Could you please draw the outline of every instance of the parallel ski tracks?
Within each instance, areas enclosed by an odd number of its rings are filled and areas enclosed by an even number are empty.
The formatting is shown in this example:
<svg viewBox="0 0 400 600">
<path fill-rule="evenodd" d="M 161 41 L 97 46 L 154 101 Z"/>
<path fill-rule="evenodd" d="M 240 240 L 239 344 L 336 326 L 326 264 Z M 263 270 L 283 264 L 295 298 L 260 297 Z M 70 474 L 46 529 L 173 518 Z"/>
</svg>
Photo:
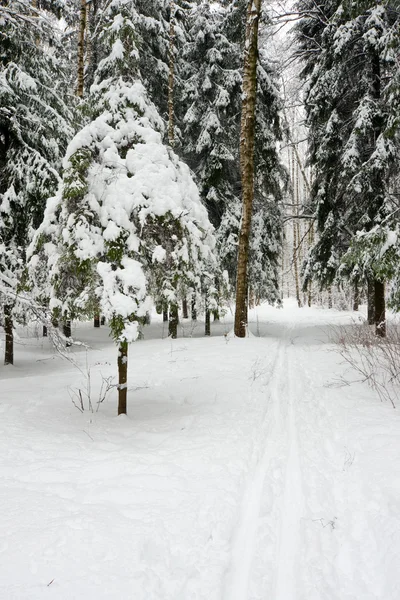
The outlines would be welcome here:
<svg viewBox="0 0 400 600">
<path fill-rule="evenodd" d="M 249 591 L 253 562 L 256 550 L 260 524 L 260 514 L 265 488 L 265 482 L 273 477 L 272 470 L 272 461 L 276 462 L 277 455 L 282 456 L 282 468 L 284 472 L 284 486 L 283 495 L 274 498 L 273 503 L 279 503 L 278 512 L 282 516 L 272 524 L 278 541 L 274 554 L 277 560 L 265 564 L 265 568 L 273 571 L 274 591 L 273 596 L 268 595 L 269 600 L 296 600 L 297 559 L 300 539 L 300 527 L 303 503 L 302 483 L 296 425 L 294 400 L 288 355 L 291 345 L 290 341 L 292 328 L 287 328 L 279 343 L 276 356 L 271 371 L 271 375 L 268 387 L 268 407 L 265 426 L 266 436 L 264 450 L 243 495 L 239 519 L 232 543 L 232 554 L 231 567 L 227 577 L 223 600 L 249 600 Z"/>
</svg>

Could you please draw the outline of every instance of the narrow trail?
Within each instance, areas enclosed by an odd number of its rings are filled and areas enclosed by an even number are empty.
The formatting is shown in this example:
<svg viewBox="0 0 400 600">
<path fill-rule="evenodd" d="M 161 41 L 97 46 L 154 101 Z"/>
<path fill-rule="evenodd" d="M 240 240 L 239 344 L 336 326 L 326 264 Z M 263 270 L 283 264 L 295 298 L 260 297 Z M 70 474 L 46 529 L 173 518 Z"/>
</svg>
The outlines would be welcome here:
<svg viewBox="0 0 400 600">
<path fill-rule="evenodd" d="M 304 513 L 304 501 L 298 437 L 296 425 L 296 394 L 291 373 L 295 366 L 295 360 L 289 360 L 289 356 L 293 357 L 294 346 L 286 345 L 285 350 L 283 369 L 284 375 L 286 379 L 287 407 L 286 433 L 289 445 L 285 474 L 285 480 L 282 506 L 277 563 L 277 570 L 275 594 L 274 600 L 295 600 L 298 596 L 298 559 L 300 552 L 302 518 Z"/>
<path fill-rule="evenodd" d="M 237 526 L 232 543 L 232 557 L 231 568 L 227 578 L 224 600 L 249 600 L 252 568 L 257 550 L 257 539 L 260 532 L 260 527 L 265 526 L 265 514 L 261 520 L 260 512 L 265 494 L 270 483 L 274 478 L 277 456 L 281 461 L 281 468 L 284 474 L 282 495 L 277 496 L 273 499 L 274 505 L 273 513 L 281 515 L 279 519 L 271 519 L 267 526 L 273 530 L 276 541 L 275 564 L 265 564 L 265 569 L 269 569 L 273 574 L 275 592 L 271 600 L 296 600 L 297 565 L 296 560 L 299 552 L 301 519 L 303 508 L 303 495 L 295 412 L 296 392 L 290 373 L 292 367 L 291 360 L 294 348 L 291 342 L 293 327 L 284 328 L 273 364 L 267 392 L 267 403 L 265 448 L 249 482 L 245 488 Z"/>
<path fill-rule="evenodd" d="M 268 387 L 269 391 L 266 429 L 267 431 L 265 448 L 249 482 L 244 492 L 237 526 L 232 543 L 232 559 L 230 572 L 228 573 L 225 591 L 224 600 L 247 600 L 252 564 L 254 556 L 265 479 L 269 470 L 270 462 L 274 455 L 276 440 L 275 430 L 280 419 L 279 408 L 279 399 L 276 390 L 282 367 L 285 351 L 286 340 L 282 339 L 279 343 L 276 356 L 273 363 Z"/>
</svg>

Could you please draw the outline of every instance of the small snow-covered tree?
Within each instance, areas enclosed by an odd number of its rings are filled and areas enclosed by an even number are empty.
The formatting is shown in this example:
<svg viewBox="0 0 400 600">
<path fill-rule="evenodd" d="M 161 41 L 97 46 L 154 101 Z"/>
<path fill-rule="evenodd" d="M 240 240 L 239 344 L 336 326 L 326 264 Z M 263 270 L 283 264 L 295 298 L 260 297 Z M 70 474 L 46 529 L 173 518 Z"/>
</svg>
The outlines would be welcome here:
<svg viewBox="0 0 400 600">
<path fill-rule="evenodd" d="M 109 52 L 99 65 L 89 99 L 93 110 L 93 120 L 79 132 L 69 145 L 64 164 L 64 176 L 56 198 L 49 202 L 43 224 L 37 235 L 37 246 L 46 248 L 48 234 L 56 242 L 57 256 L 52 258 L 52 307 L 62 315 L 77 317 L 91 313 L 97 304 L 110 323 L 112 334 L 118 346 L 119 396 L 118 413 L 126 413 L 128 344 L 137 338 L 139 324 L 149 307 L 149 293 L 156 301 L 163 298 L 171 304 L 177 304 L 177 290 L 179 282 L 184 281 L 193 288 L 199 287 L 203 264 L 212 261 L 213 230 L 188 169 L 169 148 L 162 143 L 163 124 L 140 79 L 134 24 L 137 15 L 133 5 L 122 0 L 114 0 L 108 8 L 102 33 L 104 46 Z"/>
</svg>

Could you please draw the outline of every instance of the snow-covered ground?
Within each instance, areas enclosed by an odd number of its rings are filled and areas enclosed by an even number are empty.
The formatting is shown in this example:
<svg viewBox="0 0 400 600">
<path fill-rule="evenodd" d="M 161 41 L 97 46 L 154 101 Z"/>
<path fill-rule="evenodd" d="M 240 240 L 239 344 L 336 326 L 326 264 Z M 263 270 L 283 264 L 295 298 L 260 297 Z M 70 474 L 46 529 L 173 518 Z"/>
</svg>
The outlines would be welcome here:
<svg viewBox="0 0 400 600">
<path fill-rule="evenodd" d="M 378 600 L 400 599 L 400 415 L 387 403 L 381 403 L 369 388 L 361 384 L 344 385 L 342 378 L 347 369 L 329 341 L 329 326 L 350 323 L 356 314 L 296 307 L 289 301 L 282 311 L 264 306 L 252 312 L 251 336 L 241 341 L 230 336 L 232 315 L 213 327 L 213 337 L 202 338 L 203 326 L 185 322 L 179 339 L 171 341 L 157 318 L 144 332 L 144 339 L 130 346 L 128 416 L 117 417 L 115 390 L 95 412 L 80 412 L 72 405 L 73 388 L 86 390 L 87 380 L 77 367 L 53 353 L 47 341 L 21 330 L 13 367 L 0 367 L 0 600 Z M 91 350 L 77 349 L 73 357 L 84 372 L 89 368 L 93 403 L 98 397 L 101 378 L 115 374 L 116 351 L 105 327 L 97 330 L 86 324 L 77 326 L 75 337 L 88 343 Z"/>
</svg>

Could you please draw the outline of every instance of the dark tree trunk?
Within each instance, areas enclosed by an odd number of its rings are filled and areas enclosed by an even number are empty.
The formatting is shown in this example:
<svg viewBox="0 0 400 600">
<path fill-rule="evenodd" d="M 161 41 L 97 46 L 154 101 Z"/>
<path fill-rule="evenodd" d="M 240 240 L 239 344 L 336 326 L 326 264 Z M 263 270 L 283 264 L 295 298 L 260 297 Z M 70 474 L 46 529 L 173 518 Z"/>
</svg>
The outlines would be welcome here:
<svg viewBox="0 0 400 600">
<path fill-rule="evenodd" d="M 177 337 L 177 328 L 179 320 L 178 315 L 178 306 L 175 304 L 171 304 L 170 307 L 169 328 L 169 335 L 172 339 L 176 339 Z"/>
<path fill-rule="evenodd" d="M 386 337 L 386 326 L 385 303 L 385 287 L 384 283 L 376 280 L 374 281 L 375 313 L 375 331 L 376 335 L 382 337 Z"/>
<path fill-rule="evenodd" d="M 80 7 L 80 15 L 78 37 L 78 55 L 77 78 L 77 86 L 76 95 L 81 98 L 83 97 L 84 89 L 84 74 L 85 66 L 84 62 L 85 48 L 85 34 L 87 19 L 87 0 L 81 0 Z"/>
<path fill-rule="evenodd" d="M 48 330 L 46 325 L 43 325 L 42 332 L 43 337 L 47 337 L 48 335 Z"/>
<path fill-rule="evenodd" d="M 12 314 L 12 305 L 4 305 L 4 319 L 5 341 L 5 352 L 4 365 L 13 365 L 14 351 L 13 325 Z"/>
<path fill-rule="evenodd" d="M 354 290 L 353 309 L 354 311 L 358 311 L 359 310 L 360 296 L 360 292 L 359 287 L 357 279 L 354 284 Z"/>
<path fill-rule="evenodd" d="M 66 345 L 71 347 L 71 343 L 70 338 L 72 337 L 71 324 L 71 320 L 66 320 L 63 324 L 63 333 L 64 335 L 67 339 Z"/>
<path fill-rule="evenodd" d="M 205 336 L 209 336 L 211 335 L 210 318 L 210 310 L 208 309 L 206 309 L 205 316 Z"/>
<path fill-rule="evenodd" d="M 368 277 L 367 286 L 367 314 L 368 324 L 372 326 L 375 322 L 375 293 L 374 280 Z"/>
<path fill-rule="evenodd" d="M 94 326 L 95 328 L 99 328 L 100 326 L 100 316 L 97 312 L 94 316 Z"/>
<path fill-rule="evenodd" d="M 127 379 L 128 357 L 128 346 L 127 342 L 120 342 L 118 349 L 118 415 L 123 414 L 127 414 Z"/>
<path fill-rule="evenodd" d="M 101 325 L 104 326 L 106 321 L 105 316 L 102 316 L 101 319 Z"/>
<path fill-rule="evenodd" d="M 168 307 L 166 304 L 163 308 L 163 322 L 168 322 L 169 318 L 168 320 Z"/>
<path fill-rule="evenodd" d="M 188 305 L 187 298 L 185 297 L 182 302 L 182 318 L 187 319 L 188 319 Z"/>
<path fill-rule="evenodd" d="M 328 289 L 328 308 L 331 309 L 333 308 L 332 293 L 332 289 L 330 286 Z"/>
<path fill-rule="evenodd" d="M 196 298 L 194 293 L 191 301 L 191 319 L 194 321 L 198 320 L 197 319 Z"/>
<path fill-rule="evenodd" d="M 258 29 L 261 11 L 261 0 L 248 0 L 247 4 L 243 80 L 243 86 L 240 139 L 240 168 L 241 174 L 243 207 L 242 214 L 242 220 L 239 237 L 237 267 L 236 294 L 236 304 L 234 328 L 235 335 L 241 338 L 245 337 L 248 320 L 247 304 L 249 244 L 251 229 L 251 223 L 253 207 L 254 187 L 254 154 L 257 72 L 258 42 Z"/>
</svg>

